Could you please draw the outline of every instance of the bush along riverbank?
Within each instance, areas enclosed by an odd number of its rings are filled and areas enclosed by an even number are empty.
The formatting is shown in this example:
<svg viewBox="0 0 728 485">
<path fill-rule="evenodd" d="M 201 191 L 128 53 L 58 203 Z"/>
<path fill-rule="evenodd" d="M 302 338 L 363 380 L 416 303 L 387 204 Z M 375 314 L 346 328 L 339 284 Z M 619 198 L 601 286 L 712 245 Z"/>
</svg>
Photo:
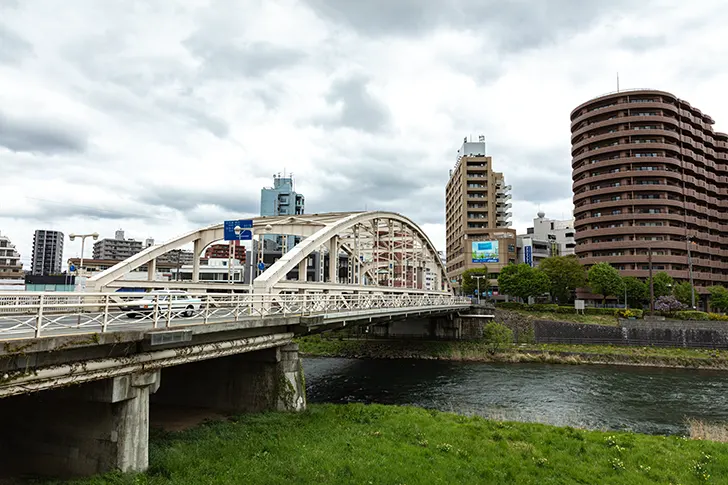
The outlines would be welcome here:
<svg viewBox="0 0 728 485">
<path fill-rule="evenodd" d="M 631 433 L 588 431 L 537 424 L 501 422 L 410 407 L 349 404 L 345 405 L 312 405 L 307 411 L 297 414 L 275 413 L 240 416 L 227 421 L 209 423 L 189 431 L 152 435 L 149 472 L 139 475 L 114 474 L 71 482 L 77 485 L 268 484 L 470 484 L 572 484 L 595 483 L 610 485 L 725 483 L 724 478 L 728 476 L 728 445 L 679 437 L 648 436 Z"/>
<path fill-rule="evenodd" d="M 297 340 L 301 352 L 308 356 L 387 359 L 399 358 L 431 359 L 504 363 L 598 364 L 630 365 L 728 370 L 728 351 L 661 347 L 640 347 L 605 345 L 535 344 L 512 344 L 508 342 L 493 343 L 485 339 L 474 341 L 443 341 L 343 339 L 318 336 L 309 336 Z"/>
</svg>

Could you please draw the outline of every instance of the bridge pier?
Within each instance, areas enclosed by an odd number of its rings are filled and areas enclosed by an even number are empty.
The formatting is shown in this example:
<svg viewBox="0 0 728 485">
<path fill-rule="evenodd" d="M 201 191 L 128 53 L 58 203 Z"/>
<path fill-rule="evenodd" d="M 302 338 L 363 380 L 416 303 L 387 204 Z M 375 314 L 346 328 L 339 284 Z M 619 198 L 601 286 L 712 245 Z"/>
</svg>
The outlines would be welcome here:
<svg viewBox="0 0 728 485">
<path fill-rule="evenodd" d="M 159 386 L 159 371 L 148 373 L 121 376 L 63 389 L 44 391 L 30 395 L 0 400 L 0 453 L 3 463 L 0 476 L 35 475 L 68 477 L 98 474 L 118 469 L 124 472 L 145 471 L 148 465 L 149 397 Z"/>
<path fill-rule="evenodd" d="M 257 412 L 274 410 L 281 411 L 299 411 L 306 408 L 304 377 L 296 343 L 283 346 L 197 362 L 163 369 L 164 386 L 152 397 L 152 403 L 172 406 L 180 408 L 192 408 L 205 409 L 225 413 Z"/>
</svg>

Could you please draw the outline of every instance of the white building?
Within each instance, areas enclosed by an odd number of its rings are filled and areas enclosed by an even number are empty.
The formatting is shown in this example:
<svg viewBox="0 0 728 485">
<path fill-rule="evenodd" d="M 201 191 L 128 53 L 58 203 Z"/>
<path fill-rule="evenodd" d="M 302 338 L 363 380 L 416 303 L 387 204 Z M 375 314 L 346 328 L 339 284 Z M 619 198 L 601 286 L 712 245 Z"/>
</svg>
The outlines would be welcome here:
<svg viewBox="0 0 728 485">
<path fill-rule="evenodd" d="M 564 220 L 555 220 L 546 218 L 544 212 L 540 210 L 533 222 L 533 227 L 527 228 L 527 234 L 517 235 L 517 258 L 519 263 L 527 263 L 535 267 L 544 258 L 552 256 L 566 256 L 575 254 L 575 240 L 574 219 Z"/>
<path fill-rule="evenodd" d="M 20 255 L 8 237 L 0 234 L 0 290 L 4 291 L 17 290 L 25 290 L 25 283 L 23 267 L 20 261 Z"/>
</svg>

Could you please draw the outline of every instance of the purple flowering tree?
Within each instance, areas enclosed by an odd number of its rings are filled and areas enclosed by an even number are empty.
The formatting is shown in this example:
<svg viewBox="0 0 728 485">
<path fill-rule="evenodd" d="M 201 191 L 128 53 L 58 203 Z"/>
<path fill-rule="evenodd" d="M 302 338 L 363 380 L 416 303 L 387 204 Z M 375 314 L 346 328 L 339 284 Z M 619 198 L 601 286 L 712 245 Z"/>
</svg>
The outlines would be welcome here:
<svg viewBox="0 0 728 485">
<path fill-rule="evenodd" d="M 661 296 L 655 300 L 654 309 L 657 311 L 667 313 L 672 313 L 678 311 L 683 310 L 687 307 L 679 301 L 673 296 Z"/>
</svg>

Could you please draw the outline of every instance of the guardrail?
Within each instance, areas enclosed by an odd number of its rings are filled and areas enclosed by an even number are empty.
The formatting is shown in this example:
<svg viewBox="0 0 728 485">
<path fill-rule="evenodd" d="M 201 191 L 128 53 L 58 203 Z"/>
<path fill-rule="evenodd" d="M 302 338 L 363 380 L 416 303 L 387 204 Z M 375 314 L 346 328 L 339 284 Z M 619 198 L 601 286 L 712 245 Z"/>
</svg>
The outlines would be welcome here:
<svg viewBox="0 0 728 485">
<path fill-rule="evenodd" d="M 200 325 L 236 321 L 243 318 L 281 316 L 326 316 L 343 313 L 362 312 L 380 313 L 377 309 L 392 309 L 450 307 L 468 307 L 470 303 L 469 299 L 450 295 L 414 294 L 354 294 L 320 293 L 267 295 L 198 293 L 170 294 L 148 293 L 27 293 L 0 293 L 0 340 L 14 338 L 52 336 L 66 333 L 105 332 L 124 330 L 169 328 L 174 326 Z"/>
</svg>

